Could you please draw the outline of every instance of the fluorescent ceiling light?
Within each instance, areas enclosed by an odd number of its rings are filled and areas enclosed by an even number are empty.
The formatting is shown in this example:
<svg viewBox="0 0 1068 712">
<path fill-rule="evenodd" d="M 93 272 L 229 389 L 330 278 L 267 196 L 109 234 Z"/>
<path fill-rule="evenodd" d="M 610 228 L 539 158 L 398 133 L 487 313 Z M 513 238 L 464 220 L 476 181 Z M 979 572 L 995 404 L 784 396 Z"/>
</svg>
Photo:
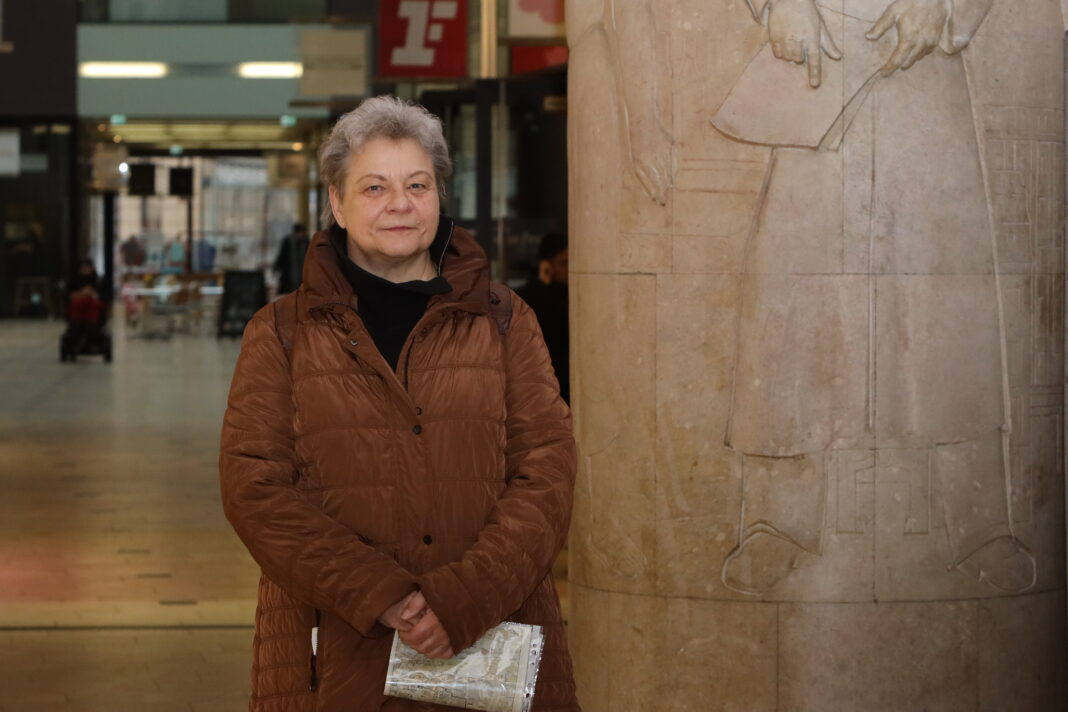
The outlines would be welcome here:
<svg viewBox="0 0 1068 712">
<path fill-rule="evenodd" d="M 302 76 L 303 70 L 302 62 L 246 62 L 239 65 L 239 75 L 245 78 L 298 78 Z"/>
<path fill-rule="evenodd" d="M 167 64 L 160 62 L 82 62 L 79 68 L 79 73 L 82 77 L 97 78 L 156 78 L 165 76 L 169 70 Z"/>
</svg>

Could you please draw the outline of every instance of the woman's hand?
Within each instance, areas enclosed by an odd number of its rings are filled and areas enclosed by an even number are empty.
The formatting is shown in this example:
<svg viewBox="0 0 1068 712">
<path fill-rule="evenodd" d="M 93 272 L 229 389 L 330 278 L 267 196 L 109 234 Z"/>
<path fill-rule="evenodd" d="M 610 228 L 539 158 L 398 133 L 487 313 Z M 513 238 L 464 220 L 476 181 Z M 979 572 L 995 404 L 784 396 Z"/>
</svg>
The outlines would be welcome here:
<svg viewBox="0 0 1068 712">
<path fill-rule="evenodd" d="M 897 28 L 897 47 L 882 69 L 883 75 L 888 76 L 899 69 L 908 69 L 919 60 L 931 53 L 939 44 L 951 11 L 949 0 L 897 0 L 888 7 L 866 35 L 867 40 L 879 40 L 892 26 Z"/>
<path fill-rule="evenodd" d="M 398 631 L 403 642 L 422 654 L 430 658 L 448 659 L 454 656 L 447 634 L 421 592 L 413 591 L 388 609 L 379 617 L 379 621 L 384 625 Z"/>
<path fill-rule="evenodd" d="M 379 621 L 384 625 L 402 632 L 410 630 L 426 606 L 425 600 L 418 591 L 413 591 L 399 601 L 391 606 L 379 616 Z M 415 601 L 417 596 L 421 600 L 422 605 Z"/>
<path fill-rule="evenodd" d="M 839 60 L 842 56 L 813 0 L 772 0 L 768 5 L 767 25 L 770 44 L 774 57 L 800 64 L 807 64 L 809 84 L 814 88 L 819 87 L 822 81 L 821 54 L 825 54 L 833 60 Z"/>
<path fill-rule="evenodd" d="M 414 615 L 414 624 L 407 630 L 400 630 L 400 637 L 403 642 L 429 658 L 444 659 L 452 658 L 455 654 L 451 647 L 447 633 L 421 593 L 416 591 L 406 610 L 418 608 L 419 613 Z"/>
</svg>

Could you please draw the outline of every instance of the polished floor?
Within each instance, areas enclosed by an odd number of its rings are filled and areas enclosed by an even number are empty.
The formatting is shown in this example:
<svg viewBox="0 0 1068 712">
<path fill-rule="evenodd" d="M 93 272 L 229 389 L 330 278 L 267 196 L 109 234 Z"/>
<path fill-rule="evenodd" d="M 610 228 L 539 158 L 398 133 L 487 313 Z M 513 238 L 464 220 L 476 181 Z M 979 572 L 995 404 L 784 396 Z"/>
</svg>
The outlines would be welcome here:
<svg viewBox="0 0 1068 712">
<path fill-rule="evenodd" d="M 239 712 L 247 707 L 257 569 L 222 515 L 217 482 L 218 435 L 239 342 L 189 334 L 157 338 L 168 331 L 144 324 L 132 331 L 116 320 L 113 363 L 85 356 L 72 364 L 59 362 L 58 341 L 64 325 L 60 322 L 0 320 L 0 712 L 173 712 Z M 554 569 L 567 616 L 566 553 Z"/>
<path fill-rule="evenodd" d="M 114 363 L 106 364 L 98 357 L 83 357 L 75 364 L 61 364 L 57 355 L 61 322 L 0 321 L 0 711 L 240 711 L 246 704 L 257 569 L 221 514 L 217 483 L 218 433 L 238 343 L 189 334 L 153 340 L 116 326 Z"/>
</svg>

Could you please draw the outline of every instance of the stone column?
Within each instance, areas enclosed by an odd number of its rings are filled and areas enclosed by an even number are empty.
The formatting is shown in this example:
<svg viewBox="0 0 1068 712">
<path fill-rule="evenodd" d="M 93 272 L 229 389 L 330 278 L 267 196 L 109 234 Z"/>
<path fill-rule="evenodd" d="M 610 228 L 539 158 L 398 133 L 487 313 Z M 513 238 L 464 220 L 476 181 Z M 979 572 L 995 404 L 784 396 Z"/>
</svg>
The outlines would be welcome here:
<svg viewBox="0 0 1068 712">
<path fill-rule="evenodd" d="M 568 0 L 573 386 L 580 464 L 571 542 L 571 634 L 581 701 L 587 712 L 690 710 L 1065 710 L 1064 275 L 1063 18 L 1059 0 L 688 0 Z"/>
</svg>

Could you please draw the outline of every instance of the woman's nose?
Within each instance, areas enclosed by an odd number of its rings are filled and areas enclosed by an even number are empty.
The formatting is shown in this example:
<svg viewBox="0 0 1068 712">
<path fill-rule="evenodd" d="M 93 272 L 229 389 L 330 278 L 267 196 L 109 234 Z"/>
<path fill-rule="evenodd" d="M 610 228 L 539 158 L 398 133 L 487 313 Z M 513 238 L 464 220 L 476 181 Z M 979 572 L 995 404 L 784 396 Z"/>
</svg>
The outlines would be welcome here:
<svg viewBox="0 0 1068 712">
<path fill-rule="evenodd" d="M 389 209 L 393 212 L 406 212 L 411 209 L 412 205 L 410 197 L 405 190 L 395 190 L 391 192 L 389 204 Z"/>
</svg>

